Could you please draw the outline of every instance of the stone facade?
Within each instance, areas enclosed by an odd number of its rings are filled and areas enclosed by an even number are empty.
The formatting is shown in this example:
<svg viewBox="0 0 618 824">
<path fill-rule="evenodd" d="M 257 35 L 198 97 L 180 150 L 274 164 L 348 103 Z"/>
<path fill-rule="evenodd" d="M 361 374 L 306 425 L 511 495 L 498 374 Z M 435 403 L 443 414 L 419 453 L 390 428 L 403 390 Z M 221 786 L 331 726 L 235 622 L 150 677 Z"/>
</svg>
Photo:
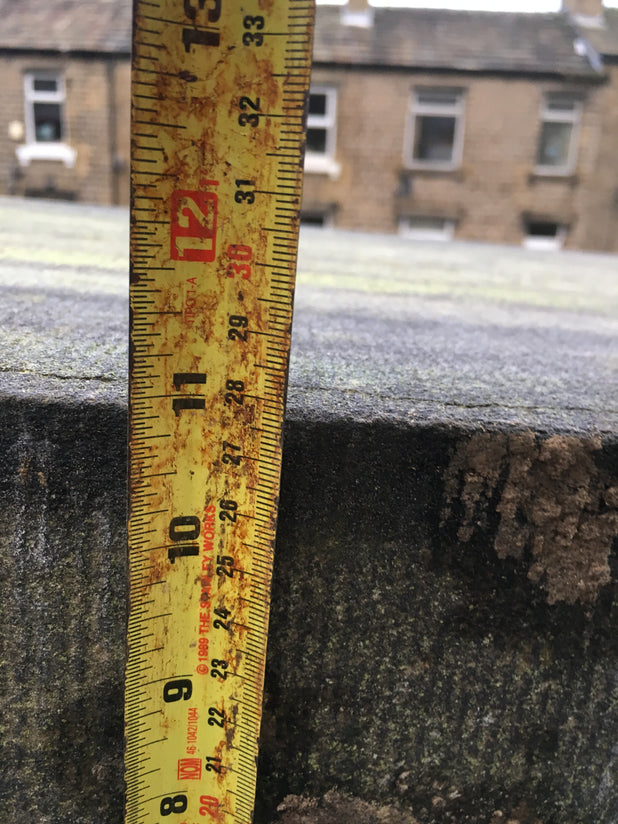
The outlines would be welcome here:
<svg viewBox="0 0 618 824">
<path fill-rule="evenodd" d="M 74 200 L 104 204 L 127 204 L 129 196 L 129 142 L 130 66 L 128 57 L 66 56 L 36 54 L 15 56 L 5 54 L 0 57 L 0 69 L 4 89 L 2 113 L 4 140 L 0 141 L 0 193 Z M 51 104 L 59 108 L 62 121 L 62 143 L 68 151 L 54 155 L 55 146 L 48 152 L 45 143 L 39 144 L 39 149 L 29 154 L 22 149 L 28 146 L 28 107 L 37 103 L 28 101 L 25 85 L 29 76 L 63 83 L 58 98 Z"/>
<path fill-rule="evenodd" d="M 604 54 L 606 43 L 591 45 L 587 35 L 602 32 L 618 45 L 618 13 L 603 9 L 600 2 L 571 2 L 561 15 L 553 15 L 555 26 L 570 25 L 572 34 L 563 34 L 573 53 L 578 53 L 591 69 L 586 74 L 574 66 L 558 65 L 565 55 L 556 53 L 556 71 L 527 54 L 528 69 L 508 62 L 508 27 L 513 22 L 505 18 L 496 26 L 498 15 L 477 14 L 480 29 L 493 25 L 499 35 L 504 31 L 504 64 L 488 53 L 479 36 L 479 62 L 462 70 L 455 63 L 423 69 L 413 65 L 398 65 L 381 53 L 382 64 L 345 61 L 345 36 L 362 44 L 365 34 L 355 34 L 351 25 L 332 47 L 336 60 L 327 63 L 323 48 L 314 61 L 313 84 L 322 93 L 331 91 L 336 114 L 332 121 L 337 140 L 328 164 L 320 164 L 310 152 L 306 166 L 303 210 L 309 221 L 344 228 L 408 233 L 420 238 L 448 238 L 613 252 L 618 251 L 618 164 L 615 157 L 615 137 L 618 131 L 618 73 L 614 53 Z M 459 138 L 452 138 L 452 164 L 414 163 L 411 133 L 415 122 L 414 100 L 418 89 L 433 92 L 453 89 L 460 95 Z M 552 135 L 560 144 L 559 131 L 570 132 L 571 149 L 561 166 L 543 166 L 539 158 L 546 128 L 551 142 Z M 407 12 L 423 23 L 437 12 Z M 462 27 L 469 21 L 452 17 L 452 27 Z"/>
<path fill-rule="evenodd" d="M 567 245 L 582 248 L 612 249 L 616 211 L 607 197 L 599 198 L 603 175 L 597 168 L 604 138 L 605 116 L 611 91 L 606 85 L 592 84 L 585 90 L 576 167 L 571 174 L 553 176 L 534 172 L 543 96 L 564 88 L 564 84 L 548 79 L 512 78 L 455 74 L 445 77 L 425 72 L 382 72 L 355 68 L 315 67 L 313 84 L 336 87 L 338 108 L 336 161 L 339 168 L 333 173 L 307 171 L 304 186 L 304 208 L 311 214 L 328 213 L 337 227 L 393 232 L 405 218 L 435 218 L 453 222 L 455 237 L 505 243 L 522 243 L 527 221 L 554 222 L 567 229 Z M 410 125 L 409 100 L 414 87 L 461 87 L 464 98 L 462 159 L 457 168 L 442 170 L 414 168 L 405 160 L 406 132 Z"/>
</svg>

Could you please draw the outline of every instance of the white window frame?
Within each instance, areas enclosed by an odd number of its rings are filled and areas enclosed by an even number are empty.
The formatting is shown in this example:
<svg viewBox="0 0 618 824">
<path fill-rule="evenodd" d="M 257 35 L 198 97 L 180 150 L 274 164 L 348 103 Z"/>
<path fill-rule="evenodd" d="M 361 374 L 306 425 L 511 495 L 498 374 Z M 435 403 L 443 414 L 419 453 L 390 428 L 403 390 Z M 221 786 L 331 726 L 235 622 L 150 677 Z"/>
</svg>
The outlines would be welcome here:
<svg viewBox="0 0 618 824">
<path fill-rule="evenodd" d="M 335 179 L 340 174 L 340 164 L 335 160 L 337 135 L 337 90 L 334 86 L 322 85 L 313 85 L 310 89 L 310 94 L 321 94 L 326 96 L 326 112 L 322 115 L 309 113 L 307 117 L 307 130 L 314 128 L 324 129 L 326 133 L 326 144 L 324 152 L 310 151 L 307 147 L 305 155 L 305 171 L 310 173 L 327 174 Z"/>
<path fill-rule="evenodd" d="M 24 100 L 25 144 L 17 147 L 16 152 L 20 165 L 25 166 L 29 165 L 32 160 L 50 160 L 62 162 L 67 168 L 75 165 L 76 151 L 67 144 L 64 139 L 57 141 L 37 141 L 34 108 L 35 103 L 45 102 L 59 104 L 63 133 L 67 132 L 64 116 L 64 109 L 66 101 L 66 89 L 62 73 L 51 70 L 37 70 L 24 73 Z M 35 81 L 40 79 L 53 80 L 57 83 L 56 91 L 36 91 L 34 87 Z"/>
<path fill-rule="evenodd" d="M 582 105 L 577 96 L 564 93 L 549 93 L 544 96 L 541 112 L 541 120 L 536 150 L 535 173 L 542 175 L 568 175 L 574 172 L 577 161 L 580 128 L 582 113 Z M 571 126 L 568 152 L 565 162 L 559 165 L 542 164 L 538 162 L 541 146 L 544 123 L 565 123 Z M 567 101 L 569 105 L 562 109 L 552 107 L 551 102 Z"/>
<path fill-rule="evenodd" d="M 410 106 L 404 143 L 404 163 L 408 168 L 450 171 L 459 168 L 462 161 L 463 149 L 465 100 L 464 89 L 436 86 L 434 87 L 419 87 L 413 90 L 410 102 Z M 452 150 L 450 160 L 425 160 L 414 157 L 417 126 L 417 119 L 421 116 L 453 117 L 455 121 Z M 439 97 L 456 96 L 455 102 L 423 101 L 423 95 Z"/>
<path fill-rule="evenodd" d="M 453 240 L 455 229 L 455 220 L 447 218 L 436 217 L 428 215 L 417 215 L 419 216 L 400 217 L 398 223 L 398 231 L 401 236 L 407 238 L 420 241 L 434 241 L 445 242 Z M 432 223 L 442 225 L 431 226 Z"/>
</svg>

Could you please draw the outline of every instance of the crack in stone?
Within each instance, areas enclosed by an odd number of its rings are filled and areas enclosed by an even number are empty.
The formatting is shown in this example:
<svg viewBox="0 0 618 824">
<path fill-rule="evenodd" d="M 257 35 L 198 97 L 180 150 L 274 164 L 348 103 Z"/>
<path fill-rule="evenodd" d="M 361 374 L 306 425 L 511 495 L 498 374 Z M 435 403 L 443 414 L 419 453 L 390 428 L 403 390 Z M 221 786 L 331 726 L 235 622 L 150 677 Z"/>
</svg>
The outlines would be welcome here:
<svg viewBox="0 0 618 824">
<path fill-rule="evenodd" d="M 420 397 L 379 393 L 379 397 L 383 399 L 416 403 L 427 403 L 464 409 L 488 409 L 495 408 L 512 410 L 539 411 L 554 411 L 559 409 L 571 412 L 585 412 L 596 413 L 600 411 L 596 408 L 577 406 L 553 406 L 513 404 L 498 402 L 476 403 L 464 403 L 440 399 L 432 397 Z M 290 386 L 305 392 L 309 391 L 330 392 L 334 391 L 332 387 L 316 386 L 309 387 L 290 381 Z M 343 394 L 356 394 L 368 397 L 375 397 L 375 393 L 368 390 L 353 388 L 344 388 L 339 391 Z M 603 407 L 603 413 L 618 414 L 618 409 Z"/>
<path fill-rule="evenodd" d="M 60 380 L 95 381 L 112 383 L 121 380 L 121 378 L 105 375 L 65 375 L 57 373 L 47 373 L 30 370 L 18 370 L 0 367 L 0 373 L 4 373 L 18 375 L 33 375 L 40 378 L 54 378 Z"/>
</svg>

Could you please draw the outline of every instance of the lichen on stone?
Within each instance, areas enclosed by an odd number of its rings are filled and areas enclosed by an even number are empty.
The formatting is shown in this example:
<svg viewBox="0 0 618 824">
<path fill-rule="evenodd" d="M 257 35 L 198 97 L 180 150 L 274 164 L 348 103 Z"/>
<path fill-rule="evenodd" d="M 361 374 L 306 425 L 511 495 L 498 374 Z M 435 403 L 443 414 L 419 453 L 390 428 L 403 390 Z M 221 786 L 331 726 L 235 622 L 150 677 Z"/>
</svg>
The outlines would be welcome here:
<svg viewBox="0 0 618 824">
<path fill-rule="evenodd" d="M 445 474 L 444 503 L 441 520 L 458 519 L 457 538 L 465 544 L 481 529 L 488 530 L 499 558 L 525 559 L 528 563 L 528 578 L 546 591 L 548 604 L 559 602 L 590 604 L 595 602 L 602 587 L 610 582 L 609 556 L 618 527 L 618 492 L 609 474 L 596 460 L 602 449 L 601 438 L 554 434 L 543 439 L 531 432 L 503 433 L 477 433 L 459 444 Z M 496 521 L 498 526 L 492 529 L 490 524 Z"/>
</svg>

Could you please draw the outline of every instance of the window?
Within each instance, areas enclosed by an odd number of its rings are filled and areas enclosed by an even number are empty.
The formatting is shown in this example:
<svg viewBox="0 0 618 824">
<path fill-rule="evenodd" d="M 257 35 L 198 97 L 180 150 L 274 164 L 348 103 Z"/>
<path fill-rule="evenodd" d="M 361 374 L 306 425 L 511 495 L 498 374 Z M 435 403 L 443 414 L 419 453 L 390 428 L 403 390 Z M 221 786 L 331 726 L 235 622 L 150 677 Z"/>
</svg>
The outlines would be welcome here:
<svg viewBox="0 0 618 824">
<path fill-rule="evenodd" d="M 542 174 L 567 174 L 572 172 L 575 167 L 577 151 L 577 140 L 581 115 L 581 104 L 579 100 L 572 96 L 561 94 L 550 94 L 545 97 L 536 161 L 536 171 Z"/>
<path fill-rule="evenodd" d="M 336 139 L 336 89 L 329 87 L 312 87 L 310 92 L 308 108 L 306 146 L 305 169 L 310 172 L 323 172 L 336 176 L 339 171 L 339 166 L 335 161 Z"/>
<path fill-rule="evenodd" d="M 44 73 L 33 73 L 25 75 L 26 137 L 28 142 L 62 142 L 64 135 L 63 115 L 64 93 L 64 85 L 62 79 L 59 75 Z"/>
<path fill-rule="evenodd" d="M 300 221 L 301 226 L 315 226 L 325 228 L 330 228 L 333 224 L 333 218 L 332 211 L 328 210 L 301 210 Z"/>
<path fill-rule="evenodd" d="M 333 88 L 311 88 L 309 99 L 307 125 L 307 144 L 306 149 L 308 153 L 314 154 L 334 156 L 335 144 L 336 93 Z"/>
<path fill-rule="evenodd" d="M 525 236 L 523 244 L 526 248 L 538 250 L 557 250 L 562 247 L 566 234 L 566 228 L 560 224 L 556 222 L 545 220 L 538 220 L 530 219 L 525 221 Z"/>
<path fill-rule="evenodd" d="M 463 134 L 463 117 L 464 99 L 462 90 L 443 88 L 418 88 L 413 94 L 409 132 L 406 148 L 406 159 L 409 166 L 441 169 L 451 169 L 457 167 L 461 161 Z"/>
<path fill-rule="evenodd" d="M 437 217 L 419 216 L 399 218 L 399 235 L 417 240 L 430 241 L 447 241 L 453 238 L 455 226 L 455 221 L 451 219 Z"/>
<path fill-rule="evenodd" d="M 26 145 L 18 147 L 17 152 L 21 165 L 28 165 L 31 160 L 59 160 L 71 167 L 74 163 L 76 152 L 64 143 L 66 138 L 64 117 L 65 89 L 63 77 L 58 73 L 48 71 L 28 72 L 24 77 L 24 104 L 25 134 Z"/>
</svg>

